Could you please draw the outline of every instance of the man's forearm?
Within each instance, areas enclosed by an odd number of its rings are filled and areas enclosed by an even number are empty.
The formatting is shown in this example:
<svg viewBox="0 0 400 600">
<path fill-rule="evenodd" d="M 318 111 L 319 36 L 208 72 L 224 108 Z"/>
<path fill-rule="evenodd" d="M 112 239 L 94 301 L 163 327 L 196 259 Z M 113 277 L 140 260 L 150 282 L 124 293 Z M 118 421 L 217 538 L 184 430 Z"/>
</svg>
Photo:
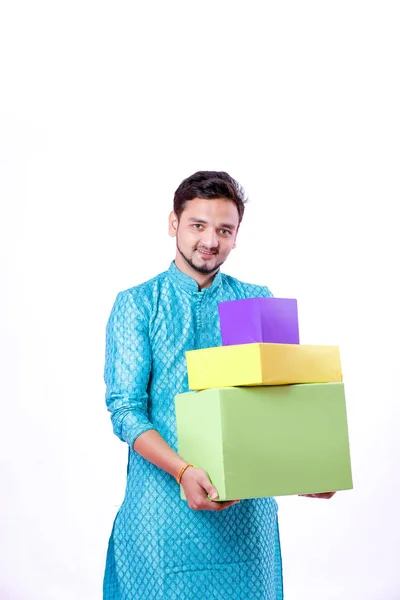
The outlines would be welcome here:
<svg viewBox="0 0 400 600">
<path fill-rule="evenodd" d="M 143 457 L 175 477 L 178 475 L 180 468 L 186 463 L 167 443 L 156 430 L 148 430 L 141 434 L 136 440 L 133 446 L 135 451 Z"/>
</svg>

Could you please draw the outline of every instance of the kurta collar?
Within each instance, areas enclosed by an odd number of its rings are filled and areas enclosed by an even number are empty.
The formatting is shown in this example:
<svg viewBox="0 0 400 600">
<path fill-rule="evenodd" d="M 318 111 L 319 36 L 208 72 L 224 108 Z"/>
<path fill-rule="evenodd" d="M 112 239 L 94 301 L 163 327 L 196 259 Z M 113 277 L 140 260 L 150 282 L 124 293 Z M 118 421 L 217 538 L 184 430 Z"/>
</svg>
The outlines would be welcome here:
<svg viewBox="0 0 400 600">
<path fill-rule="evenodd" d="M 208 288 L 204 288 L 200 292 L 198 284 L 193 278 L 179 270 L 176 266 L 174 261 L 172 261 L 168 271 L 168 275 L 171 280 L 178 286 L 186 291 L 190 293 L 194 293 L 198 292 L 207 294 L 211 294 L 217 290 L 220 287 L 222 279 L 222 275 L 219 269 L 216 274 L 210 287 Z"/>
</svg>

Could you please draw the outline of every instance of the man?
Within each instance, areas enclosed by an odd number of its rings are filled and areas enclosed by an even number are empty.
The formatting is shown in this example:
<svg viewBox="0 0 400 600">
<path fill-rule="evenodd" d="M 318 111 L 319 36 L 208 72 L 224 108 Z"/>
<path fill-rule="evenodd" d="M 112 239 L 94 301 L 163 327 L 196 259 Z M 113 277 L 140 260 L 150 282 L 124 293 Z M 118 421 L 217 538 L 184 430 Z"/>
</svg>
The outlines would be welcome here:
<svg viewBox="0 0 400 600">
<path fill-rule="evenodd" d="M 276 501 L 272 498 L 217 502 L 218 493 L 203 470 L 190 466 L 176 453 L 177 441 L 174 400 L 176 394 L 188 391 L 185 351 L 221 345 L 217 306 L 219 302 L 243 298 L 272 296 L 268 288 L 245 283 L 221 273 L 220 268 L 234 247 L 244 211 L 245 198 L 242 188 L 226 172 L 198 172 L 183 181 L 175 192 L 174 207 L 169 219 L 169 233 L 176 238 L 176 257 L 167 271 L 142 284 L 118 294 L 108 323 L 105 374 L 107 388 L 106 399 L 115 434 L 129 445 L 128 472 L 125 498 L 115 520 L 109 544 L 104 582 L 104 600 L 176 600 L 223 599 L 277 600 L 283 597 L 281 563 Z M 178 480 L 183 487 L 188 502 L 180 499 Z"/>
</svg>

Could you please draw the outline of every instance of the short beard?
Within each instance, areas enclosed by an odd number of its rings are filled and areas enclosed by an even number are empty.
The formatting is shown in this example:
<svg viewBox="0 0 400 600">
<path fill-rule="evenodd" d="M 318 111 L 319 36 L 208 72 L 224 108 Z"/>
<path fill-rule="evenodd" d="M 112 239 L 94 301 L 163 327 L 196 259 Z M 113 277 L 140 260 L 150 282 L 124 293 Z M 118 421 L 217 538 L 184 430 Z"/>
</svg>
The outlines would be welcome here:
<svg viewBox="0 0 400 600">
<path fill-rule="evenodd" d="M 182 257 L 190 267 L 200 274 L 208 275 L 218 271 L 219 267 L 225 262 L 223 261 L 222 261 L 212 268 L 208 268 L 206 265 L 202 266 L 198 266 L 188 257 L 183 254 L 179 247 L 178 242 L 176 244 L 178 252 L 179 252 Z"/>
</svg>

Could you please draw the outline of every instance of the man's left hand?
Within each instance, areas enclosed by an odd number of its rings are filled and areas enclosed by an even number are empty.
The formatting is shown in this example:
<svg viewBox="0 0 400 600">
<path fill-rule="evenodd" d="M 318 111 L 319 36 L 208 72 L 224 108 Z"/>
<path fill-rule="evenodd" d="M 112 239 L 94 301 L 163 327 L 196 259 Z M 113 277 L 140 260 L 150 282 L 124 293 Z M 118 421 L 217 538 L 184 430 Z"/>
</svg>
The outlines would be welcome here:
<svg viewBox="0 0 400 600">
<path fill-rule="evenodd" d="M 337 492 L 326 492 L 326 493 L 306 494 L 299 494 L 299 496 L 309 497 L 312 498 L 316 498 L 329 499 L 333 497 L 336 493 Z"/>
</svg>

